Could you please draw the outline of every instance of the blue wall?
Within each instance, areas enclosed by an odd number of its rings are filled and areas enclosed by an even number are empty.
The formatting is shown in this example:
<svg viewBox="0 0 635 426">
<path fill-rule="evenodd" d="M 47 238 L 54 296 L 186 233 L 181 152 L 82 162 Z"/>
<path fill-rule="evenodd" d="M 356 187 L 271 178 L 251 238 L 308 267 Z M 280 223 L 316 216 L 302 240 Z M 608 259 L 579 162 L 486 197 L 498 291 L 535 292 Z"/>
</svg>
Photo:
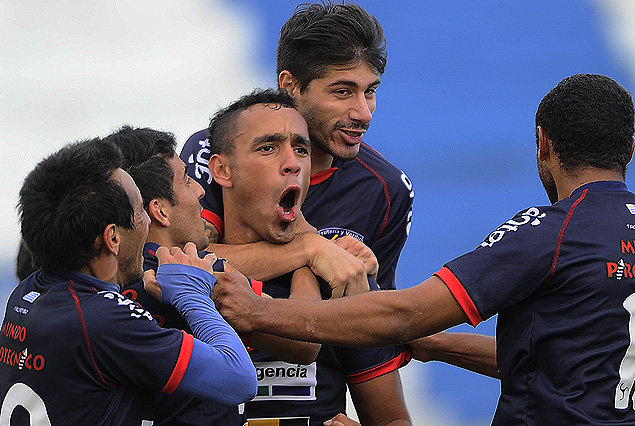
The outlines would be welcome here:
<svg viewBox="0 0 635 426">
<path fill-rule="evenodd" d="M 388 42 L 388 66 L 378 93 L 378 107 L 365 140 L 408 174 L 415 186 L 416 196 L 411 234 L 402 255 L 398 271 L 398 286 L 405 287 L 421 282 L 448 260 L 474 248 L 495 228 L 525 206 L 548 203 L 536 174 L 535 155 L 534 114 L 540 99 L 564 77 L 581 72 L 607 74 L 632 91 L 635 84 L 609 46 L 602 19 L 591 1 L 452 1 L 388 2 L 376 0 L 358 0 L 360 4 L 382 23 Z M 445 365 L 430 363 L 424 392 L 431 392 L 450 405 L 453 418 L 466 424 L 487 424 L 491 419 L 499 392 L 499 382 Z M 275 49 L 279 28 L 291 14 L 297 2 L 286 0 L 239 0 L 228 3 L 251 8 L 261 17 L 262 33 L 257 45 L 259 60 L 271 79 L 270 84 L 275 85 Z M 475 328 L 478 332 L 494 334 L 495 318 Z M 461 331 L 475 331 L 470 326 L 458 327 Z"/>
</svg>

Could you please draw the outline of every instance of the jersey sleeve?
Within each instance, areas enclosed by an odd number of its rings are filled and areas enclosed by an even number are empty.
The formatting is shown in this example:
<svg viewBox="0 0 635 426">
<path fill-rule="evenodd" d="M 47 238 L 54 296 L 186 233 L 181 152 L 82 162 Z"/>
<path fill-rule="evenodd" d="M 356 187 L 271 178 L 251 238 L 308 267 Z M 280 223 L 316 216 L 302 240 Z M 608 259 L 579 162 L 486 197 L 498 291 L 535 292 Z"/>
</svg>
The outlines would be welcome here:
<svg viewBox="0 0 635 426">
<path fill-rule="evenodd" d="M 123 385 L 159 391 L 163 390 L 168 384 L 180 381 L 191 356 L 192 336 L 175 329 L 165 329 L 159 326 L 149 313 L 137 303 L 118 293 L 112 292 L 102 292 L 97 295 L 98 301 L 82 302 L 80 320 L 81 328 L 85 330 L 84 343 L 98 378 L 105 385 L 114 387 Z"/>
<path fill-rule="evenodd" d="M 347 383 L 352 384 L 362 383 L 398 369 L 408 364 L 412 357 L 410 350 L 404 345 L 393 346 L 380 348 L 362 348 L 336 347 L 335 349 L 342 364 Z"/>
<path fill-rule="evenodd" d="M 211 154 L 210 151 L 208 137 L 209 133 L 206 128 L 195 133 L 187 140 L 182 149 L 180 156 L 181 160 L 186 164 L 188 171 L 188 175 L 197 181 L 205 189 L 205 195 L 200 201 L 203 208 L 201 215 L 204 219 L 213 224 L 221 235 L 223 231 L 224 227 L 222 195 L 222 189 L 213 179 L 210 171 L 208 167 Z"/>
<path fill-rule="evenodd" d="M 442 279 L 463 309 L 473 325 L 519 303 L 538 290 L 549 277 L 562 221 L 562 215 L 553 209 L 546 208 L 548 213 L 537 207 L 533 207 L 519 213 L 492 232 L 476 249 L 449 262 L 435 275 Z"/>
</svg>

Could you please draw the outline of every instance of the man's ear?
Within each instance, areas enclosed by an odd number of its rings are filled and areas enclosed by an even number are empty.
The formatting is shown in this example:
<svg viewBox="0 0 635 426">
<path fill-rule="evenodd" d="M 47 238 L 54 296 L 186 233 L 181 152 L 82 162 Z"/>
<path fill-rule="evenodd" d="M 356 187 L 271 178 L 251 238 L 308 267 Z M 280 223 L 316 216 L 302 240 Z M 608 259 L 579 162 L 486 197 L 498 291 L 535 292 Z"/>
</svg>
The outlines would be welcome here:
<svg viewBox="0 0 635 426">
<path fill-rule="evenodd" d="M 102 234 L 98 236 L 95 244 L 97 248 L 100 242 L 99 239 L 103 239 L 102 250 L 108 254 L 117 255 L 119 251 L 121 242 L 121 237 L 119 234 L 119 229 L 116 225 L 111 223 L 112 224 L 107 225 Z"/>
<path fill-rule="evenodd" d="M 151 200 L 146 209 L 147 212 L 152 221 L 157 223 L 165 227 L 169 227 L 171 224 L 169 217 L 171 212 L 171 204 L 163 199 L 155 198 Z"/>
<path fill-rule="evenodd" d="M 537 143 L 537 156 L 538 160 L 543 161 L 547 160 L 553 153 L 552 143 L 548 135 L 544 129 L 540 126 L 538 126 L 536 131 L 537 131 L 538 140 Z"/>
<path fill-rule="evenodd" d="M 300 91 L 300 87 L 298 82 L 296 78 L 287 70 L 283 70 L 278 77 L 278 84 L 279 88 L 283 89 L 289 93 L 294 98 Z"/>
<path fill-rule="evenodd" d="M 214 154 L 210 159 L 208 166 L 214 180 L 222 187 L 229 188 L 233 186 L 232 178 L 231 174 L 231 170 L 228 157 L 218 154 Z"/>
</svg>

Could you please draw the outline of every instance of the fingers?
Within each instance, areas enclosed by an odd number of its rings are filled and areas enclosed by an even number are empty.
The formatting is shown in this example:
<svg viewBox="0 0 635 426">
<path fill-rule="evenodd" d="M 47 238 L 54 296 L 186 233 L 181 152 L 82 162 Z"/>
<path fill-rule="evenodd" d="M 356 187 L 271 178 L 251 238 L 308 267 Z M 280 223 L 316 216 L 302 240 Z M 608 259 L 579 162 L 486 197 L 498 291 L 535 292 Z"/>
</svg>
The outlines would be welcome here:
<svg viewBox="0 0 635 426">
<path fill-rule="evenodd" d="M 182 250 L 178 247 L 170 247 L 162 246 L 157 249 L 156 254 L 159 266 L 165 264 L 171 264 L 169 263 L 188 265 L 194 266 L 205 270 L 211 273 L 213 264 L 217 259 L 216 255 L 212 253 L 207 255 L 203 258 L 199 257 L 198 251 L 195 244 L 189 241 Z"/>
<path fill-rule="evenodd" d="M 157 300 L 161 302 L 161 288 L 160 284 L 156 281 L 156 274 L 154 270 L 150 269 L 145 271 L 143 277 L 144 289 Z"/>
</svg>

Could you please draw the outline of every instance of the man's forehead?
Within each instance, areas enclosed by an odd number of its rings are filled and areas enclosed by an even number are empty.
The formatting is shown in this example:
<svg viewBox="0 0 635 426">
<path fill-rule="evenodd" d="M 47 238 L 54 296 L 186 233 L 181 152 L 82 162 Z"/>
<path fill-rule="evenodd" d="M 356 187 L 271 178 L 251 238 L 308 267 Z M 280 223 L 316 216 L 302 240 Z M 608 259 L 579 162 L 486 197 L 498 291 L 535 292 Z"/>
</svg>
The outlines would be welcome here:
<svg viewBox="0 0 635 426">
<path fill-rule="evenodd" d="M 133 179 L 124 169 L 118 168 L 113 172 L 112 177 L 113 180 L 119 183 L 128 195 L 133 205 L 143 204 L 142 198 L 139 190 Z"/>
<path fill-rule="evenodd" d="M 278 131 L 282 131 L 281 125 L 289 126 L 287 125 L 295 126 L 296 124 L 301 127 L 306 126 L 306 122 L 301 114 L 294 108 L 288 107 L 275 103 L 263 103 L 253 105 L 242 112 L 237 121 L 237 126 L 241 133 L 248 129 L 264 129 L 266 128 L 271 129 L 278 128 Z"/>
</svg>

